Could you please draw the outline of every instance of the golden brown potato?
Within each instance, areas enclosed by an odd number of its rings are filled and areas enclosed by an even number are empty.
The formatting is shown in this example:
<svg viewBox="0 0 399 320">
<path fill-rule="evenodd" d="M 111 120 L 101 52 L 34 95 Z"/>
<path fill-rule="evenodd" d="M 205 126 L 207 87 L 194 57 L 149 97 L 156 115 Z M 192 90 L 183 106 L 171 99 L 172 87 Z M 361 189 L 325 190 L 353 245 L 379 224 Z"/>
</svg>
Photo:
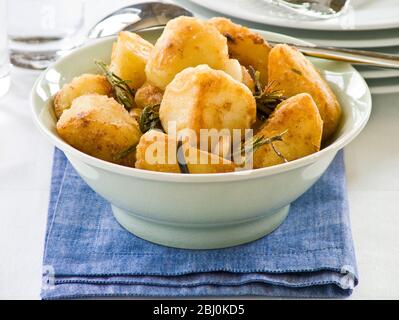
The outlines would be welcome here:
<svg viewBox="0 0 399 320">
<path fill-rule="evenodd" d="M 142 136 L 137 147 L 137 155 L 136 168 L 153 171 L 177 173 L 181 173 L 177 160 L 177 143 L 175 139 L 157 130 L 150 130 Z M 205 173 L 215 173 L 230 172 L 234 171 L 236 167 L 233 163 L 226 159 L 221 158 L 216 155 L 190 147 L 186 142 L 183 146 L 185 160 L 190 173 L 194 174 Z"/>
<path fill-rule="evenodd" d="M 321 142 L 323 123 L 316 105 L 311 96 L 307 93 L 303 93 L 292 97 L 284 101 L 279 105 L 258 133 L 253 138 L 263 137 L 271 137 L 283 133 L 286 129 L 287 131 L 283 136 L 283 141 L 277 141 L 273 143 L 276 149 L 289 161 L 295 160 L 319 151 Z M 278 156 L 269 144 L 265 144 L 255 151 L 253 156 L 254 168 L 267 167 L 285 162 L 282 158 Z"/>
<path fill-rule="evenodd" d="M 161 36 L 157 41 L 146 66 L 146 71 L 147 79 L 151 84 L 163 90 L 173 79 L 176 74 L 188 67 L 193 67 L 202 64 L 206 64 L 215 69 L 223 70 L 228 59 L 228 51 L 226 38 L 221 35 L 216 28 L 196 18 L 190 17 L 178 17 L 168 22 Z"/>
<path fill-rule="evenodd" d="M 236 80 L 240 82 L 243 82 L 243 76 L 244 78 L 243 71 L 243 70 L 238 60 L 234 59 L 230 59 L 226 61 L 225 68 L 222 70 L 224 71 L 234 78 Z"/>
<path fill-rule="evenodd" d="M 64 111 L 57 123 L 57 130 L 59 134 L 68 144 L 85 153 L 100 159 L 120 164 L 133 167 L 135 160 L 135 153 L 131 152 L 123 156 L 124 152 L 138 143 L 141 135 L 137 122 L 131 117 L 124 107 L 111 98 L 99 95 L 85 95 L 74 100 L 70 109 Z"/>
<path fill-rule="evenodd" d="M 111 71 L 124 80 L 128 80 L 128 83 L 131 88 L 136 89 L 143 85 L 146 79 L 145 68 L 149 55 L 153 48 L 153 45 L 136 34 L 134 33 L 124 31 L 119 33 L 116 44 L 113 47 L 110 68 Z"/>
<path fill-rule="evenodd" d="M 139 108 L 133 108 L 129 110 L 129 114 L 138 124 L 143 110 L 144 109 Z"/>
<path fill-rule="evenodd" d="M 231 134 L 233 129 L 249 129 L 256 119 L 256 105 L 255 100 L 250 90 L 243 84 L 235 80 L 223 71 L 210 69 L 207 65 L 201 65 L 194 68 L 188 68 L 177 74 L 173 81 L 167 87 L 160 108 L 159 114 L 162 125 L 166 132 L 168 132 L 168 123 L 175 123 L 177 132 L 184 129 L 190 129 L 195 133 L 198 140 L 205 146 L 207 142 L 200 140 L 200 129 L 205 129 L 228 130 Z"/>
<path fill-rule="evenodd" d="M 242 66 L 241 65 L 242 71 L 243 78 L 242 81 L 253 93 L 255 90 L 255 83 L 251 76 L 246 67 Z"/>
<path fill-rule="evenodd" d="M 137 107 L 143 109 L 147 106 L 151 106 L 158 105 L 161 103 L 163 95 L 163 91 L 160 89 L 146 82 L 143 86 L 138 89 L 135 95 L 135 102 Z"/>
<path fill-rule="evenodd" d="M 225 136 L 220 136 L 217 143 L 216 143 L 211 151 L 211 153 L 219 156 L 220 157 L 228 159 L 232 159 L 232 137 L 229 135 L 223 135 Z"/>
<path fill-rule="evenodd" d="M 247 69 L 244 66 L 240 65 L 239 61 L 235 59 L 229 59 L 226 63 L 223 71 L 224 71 L 234 78 L 236 80 L 243 83 L 253 92 L 255 88 L 255 83 Z"/>
<path fill-rule="evenodd" d="M 265 40 L 261 36 L 245 27 L 234 23 L 229 19 L 218 17 L 216 17 L 209 20 L 207 23 L 216 27 L 219 31 L 222 34 L 227 38 L 228 48 L 230 57 L 238 60 L 240 64 L 246 67 L 252 66 L 256 70 L 260 72 L 260 80 L 263 85 L 267 85 L 268 69 L 268 58 L 271 48 Z"/>
<path fill-rule="evenodd" d="M 296 49 L 287 45 L 277 45 L 271 50 L 269 58 L 269 81 L 275 83 L 277 89 L 283 90 L 284 94 L 289 97 L 304 92 L 309 93 L 313 98 L 318 108 L 324 123 L 323 132 L 323 140 L 328 139 L 335 131 L 339 123 L 341 112 L 340 106 L 334 94 L 327 83 L 321 76 L 309 60 L 308 60 Z"/>
<path fill-rule="evenodd" d="M 110 96 L 112 93 L 112 88 L 111 86 L 104 76 L 100 75 L 88 74 L 83 74 L 82 76 L 76 77 L 69 83 L 64 85 L 60 91 L 55 95 L 54 100 L 54 108 L 57 118 L 61 118 L 60 117 L 63 111 L 70 108 L 74 99 L 80 96 L 94 93 L 102 95 L 106 95 Z"/>
</svg>

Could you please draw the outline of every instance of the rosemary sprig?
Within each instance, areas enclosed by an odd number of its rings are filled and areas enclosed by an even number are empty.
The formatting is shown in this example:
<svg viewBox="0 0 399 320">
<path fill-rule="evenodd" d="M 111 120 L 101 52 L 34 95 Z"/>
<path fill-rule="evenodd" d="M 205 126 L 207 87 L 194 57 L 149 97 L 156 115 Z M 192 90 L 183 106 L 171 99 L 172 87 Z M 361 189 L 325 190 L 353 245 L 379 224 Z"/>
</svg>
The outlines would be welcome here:
<svg viewBox="0 0 399 320">
<path fill-rule="evenodd" d="M 273 142 L 279 141 L 283 141 L 283 136 L 289 131 L 287 130 L 286 130 L 281 133 L 271 137 L 267 137 L 261 136 L 257 137 L 252 143 L 253 152 L 254 152 L 262 146 L 266 144 L 269 144 L 273 145 Z"/>
<path fill-rule="evenodd" d="M 255 98 L 261 94 L 263 90 L 260 80 L 260 72 L 254 69 L 254 67 L 250 66 L 248 67 L 248 71 L 251 77 L 254 82 L 255 86 L 255 90 L 254 95 Z"/>
<path fill-rule="evenodd" d="M 180 138 L 177 143 L 176 154 L 177 162 L 181 173 L 184 174 L 188 174 L 190 173 L 185 157 L 183 147 L 183 143 L 181 138 Z"/>
<path fill-rule="evenodd" d="M 255 84 L 255 89 L 254 96 L 256 101 L 257 109 L 257 115 L 259 119 L 263 121 L 267 119 L 277 106 L 279 104 L 286 99 L 281 90 L 274 90 L 276 84 L 275 82 L 271 82 L 263 88 L 260 81 L 260 72 L 255 70 L 252 66 L 249 66 L 248 70 Z"/>
<path fill-rule="evenodd" d="M 283 163 L 287 163 L 288 161 L 281 153 L 280 151 L 279 153 L 279 149 L 278 151 L 273 143 L 271 143 L 271 146 L 273 150 L 277 155 L 279 157 L 285 162 Z"/>
<path fill-rule="evenodd" d="M 271 147 L 278 157 L 280 157 L 286 164 L 288 161 L 281 153 L 276 147 L 273 142 L 279 141 L 283 141 L 283 136 L 289 131 L 287 130 L 286 130 L 281 133 L 277 135 L 271 137 L 265 138 L 263 136 L 259 137 L 254 141 L 253 146 L 253 151 L 254 153 L 257 149 L 266 144 L 270 144 Z"/>
<path fill-rule="evenodd" d="M 162 129 L 162 127 L 159 116 L 159 111 L 160 105 L 158 104 L 156 105 L 150 106 L 146 106 L 143 110 L 140 117 L 139 122 L 140 130 L 144 133 L 152 129 L 159 128 L 157 129 Z"/>
<path fill-rule="evenodd" d="M 134 107 L 134 97 L 135 93 L 134 90 L 129 87 L 128 83 L 129 81 L 124 80 L 119 77 L 109 70 L 108 66 L 104 62 L 96 60 L 95 62 L 97 65 L 103 72 L 108 81 L 111 85 L 115 99 L 120 103 L 128 110 Z"/>
<path fill-rule="evenodd" d="M 279 141 L 283 141 L 283 136 L 289 131 L 287 130 L 286 130 L 281 133 L 274 136 L 269 137 L 259 136 L 247 142 L 243 145 L 242 146 L 240 152 L 241 154 L 245 152 L 246 150 L 250 149 L 253 154 L 256 150 L 257 150 L 262 146 L 268 144 L 270 144 L 273 150 L 284 162 L 288 162 L 288 161 L 278 150 L 274 144 L 274 142 Z"/>
<path fill-rule="evenodd" d="M 132 152 L 135 151 L 137 144 L 135 144 L 128 147 L 129 148 L 123 149 L 123 150 L 119 152 L 113 157 L 114 161 L 117 161 L 122 159 Z"/>
</svg>

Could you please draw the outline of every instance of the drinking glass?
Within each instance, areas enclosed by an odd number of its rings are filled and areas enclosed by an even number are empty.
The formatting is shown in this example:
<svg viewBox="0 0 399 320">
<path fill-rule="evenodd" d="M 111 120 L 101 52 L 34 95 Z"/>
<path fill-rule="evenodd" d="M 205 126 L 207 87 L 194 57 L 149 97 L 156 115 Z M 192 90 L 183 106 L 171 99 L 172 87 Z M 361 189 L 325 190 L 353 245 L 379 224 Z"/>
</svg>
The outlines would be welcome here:
<svg viewBox="0 0 399 320">
<path fill-rule="evenodd" d="M 8 41 L 6 28 L 7 20 L 7 9 L 6 11 L 7 1 L 5 0 L 0 0 L 0 97 L 4 96 L 7 93 L 10 86 L 10 67 L 8 51 Z"/>
<path fill-rule="evenodd" d="M 8 32 L 10 43 L 10 57 L 12 64 L 21 67 L 33 69 L 44 69 L 53 61 L 58 57 L 76 46 L 83 40 L 81 32 L 84 21 L 84 5 L 83 0 L 8 0 Z"/>
</svg>

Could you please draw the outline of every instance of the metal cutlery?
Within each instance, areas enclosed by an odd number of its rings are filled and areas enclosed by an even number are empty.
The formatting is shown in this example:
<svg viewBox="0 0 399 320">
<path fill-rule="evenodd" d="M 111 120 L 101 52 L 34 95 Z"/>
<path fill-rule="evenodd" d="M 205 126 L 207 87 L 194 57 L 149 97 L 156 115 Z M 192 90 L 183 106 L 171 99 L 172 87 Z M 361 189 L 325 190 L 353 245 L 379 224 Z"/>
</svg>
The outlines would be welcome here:
<svg viewBox="0 0 399 320">
<path fill-rule="evenodd" d="M 152 28 L 160 26 L 163 27 L 170 20 L 180 16 L 194 16 L 191 12 L 177 5 L 161 2 L 145 2 L 124 7 L 108 15 L 102 19 L 88 31 L 88 38 L 92 39 L 115 35 L 119 32 L 124 30 L 131 31 L 135 31 Z"/>
<path fill-rule="evenodd" d="M 182 15 L 189 16 L 194 16 L 191 12 L 177 5 L 161 2 L 146 2 L 132 5 L 122 8 L 107 16 L 97 23 L 89 32 L 88 37 L 92 39 L 114 35 L 123 30 L 136 32 L 156 28 L 163 28 L 169 20 Z M 300 45 L 289 43 L 308 56 L 371 66 L 387 68 L 399 69 L 399 55 L 395 55 L 368 51 L 338 48 L 313 45 Z M 327 0 L 324 2 L 343 2 L 338 0 Z M 268 41 L 272 45 L 278 44 L 276 42 Z M 303 1 L 292 1 L 295 2 L 305 2 Z"/>
<path fill-rule="evenodd" d="M 268 2 L 283 8 L 291 12 L 312 18 L 321 19 L 327 19 L 334 18 L 342 14 L 347 10 L 350 0 L 269 0 Z"/>
</svg>

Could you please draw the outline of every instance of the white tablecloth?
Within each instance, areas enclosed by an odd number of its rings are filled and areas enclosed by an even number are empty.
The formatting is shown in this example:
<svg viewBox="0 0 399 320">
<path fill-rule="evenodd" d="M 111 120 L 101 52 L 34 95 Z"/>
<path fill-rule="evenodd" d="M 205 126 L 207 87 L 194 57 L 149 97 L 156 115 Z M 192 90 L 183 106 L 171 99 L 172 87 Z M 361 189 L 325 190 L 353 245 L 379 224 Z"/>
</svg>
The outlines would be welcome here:
<svg viewBox="0 0 399 320">
<path fill-rule="evenodd" d="M 50 184 L 53 147 L 36 129 L 31 119 L 29 101 L 29 91 L 38 73 L 17 69 L 12 70 L 12 87 L 7 96 L 0 99 L 0 299 L 22 298 L 27 299 L 38 299 L 40 291 L 42 258 Z M 373 111 L 368 125 L 359 137 L 346 148 L 345 158 L 347 170 L 349 196 L 353 234 L 358 262 L 360 281 L 351 298 L 357 299 L 366 298 L 399 298 L 399 99 L 399 94 L 373 96 Z M 111 1 L 101 0 L 89 0 L 89 7 L 88 25 L 109 10 Z M 131 1 L 119 0 L 111 2 L 114 8 Z"/>
</svg>

